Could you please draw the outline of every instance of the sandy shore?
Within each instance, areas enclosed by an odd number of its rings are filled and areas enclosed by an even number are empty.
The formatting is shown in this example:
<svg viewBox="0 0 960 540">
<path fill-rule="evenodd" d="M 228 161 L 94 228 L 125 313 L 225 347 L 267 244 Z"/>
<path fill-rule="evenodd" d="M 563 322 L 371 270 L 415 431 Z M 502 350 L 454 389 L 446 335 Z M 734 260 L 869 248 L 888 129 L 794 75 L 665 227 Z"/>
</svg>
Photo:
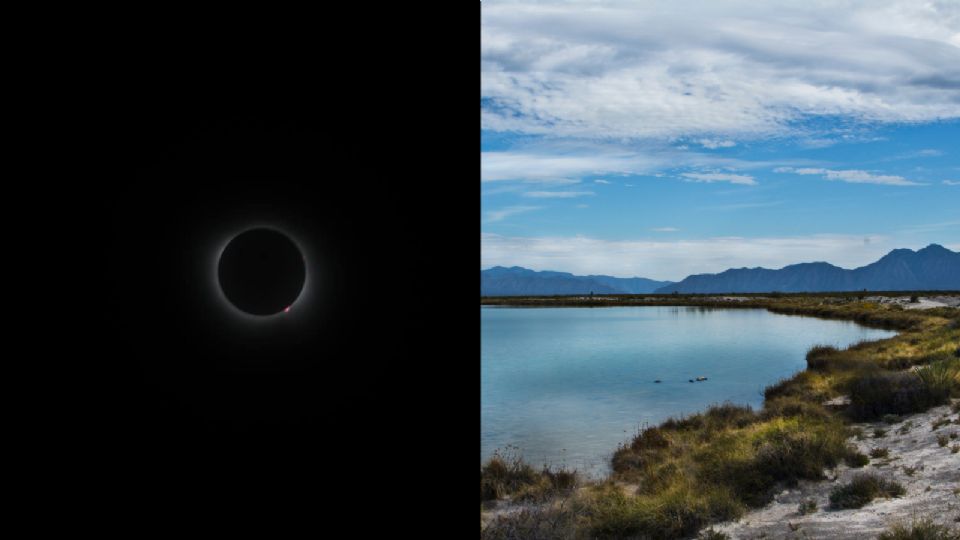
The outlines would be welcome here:
<svg viewBox="0 0 960 540">
<path fill-rule="evenodd" d="M 729 534 L 732 539 L 815 539 L 862 539 L 873 538 L 893 524 L 927 516 L 942 524 L 960 528 L 960 452 L 952 454 L 950 446 L 960 443 L 960 435 L 941 448 L 936 436 L 960 433 L 960 415 L 950 412 L 949 406 L 940 406 L 923 413 L 908 416 L 894 425 L 881 422 L 854 424 L 863 429 L 864 440 L 850 439 L 865 454 L 876 448 L 888 448 L 890 457 L 883 459 L 872 459 L 869 465 L 859 469 L 851 469 L 843 465 L 828 474 L 828 480 L 820 482 L 802 482 L 795 488 L 783 491 L 766 507 L 749 513 L 736 522 L 719 525 L 715 529 Z M 900 482 L 908 492 L 901 498 L 876 500 L 859 509 L 829 510 L 829 494 L 834 487 L 849 480 L 859 472 L 874 472 Z M 817 503 L 817 511 L 807 515 L 799 515 L 799 503 L 810 499 Z M 953 421 L 933 431 L 932 424 L 946 416 Z M 872 437 L 875 427 L 887 430 L 886 435 L 880 438 Z"/>
</svg>

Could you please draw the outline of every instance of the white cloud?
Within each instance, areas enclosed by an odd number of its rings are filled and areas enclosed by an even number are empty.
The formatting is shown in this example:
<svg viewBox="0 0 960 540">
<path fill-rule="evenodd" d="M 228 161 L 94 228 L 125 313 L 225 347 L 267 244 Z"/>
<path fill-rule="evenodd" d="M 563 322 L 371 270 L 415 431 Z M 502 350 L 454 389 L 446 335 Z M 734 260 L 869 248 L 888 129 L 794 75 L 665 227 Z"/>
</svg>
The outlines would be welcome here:
<svg viewBox="0 0 960 540">
<path fill-rule="evenodd" d="M 790 172 L 801 175 L 819 175 L 829 180 L 837 180 L 850 183 L 863 183 L 887 185 L 906 186 L 927 185 L 922 183 L 908 180 L 900 176 L 888 175 L 877 175 L 861 170 L 834 170 L 819 168 L 800 168 L 780 167 L 773 170 L 776 172 Z"/>
<path fill-rule="evenodd" d="M 489 223 L 502 221 L 508 217 L 515 215 L 540 209 L 542 207 L 536 206 L 510 206 L 499 210 L 495 210 L 486 212 L 484 222 Z"/>
<path fill-rule="evenodd" d="M 600 179 L 593 181 L 598 184 L 602 184 L 607 185 L 612 184 L 612 183 L 606 180 Z"/>
<path fill-rule="evenodd" d="M 533 191 L 529 192 L 525 192 L 522 196 L 534 198 L 573 198 L 585 196 L 590 196 L 594 195 L 594 192 L 588 191 Z"/>
<path fill-rule="evenodd" d="M 874 262 L 894 248 L 922 249 L 929 242 L 900 240 L 880 235 L 869 235 L 870 241 L 864 242 L 864 235 L 816 235 L 796 237 L 743 238 L 727 237 L 672 241 L 639 239 L 631 240 L 604 240 L 582 236 L 564 237 L 511 237 L 481 232 L 481 267 L 518 265 L 536 270 L 559 270 L 583 275 L 602 274 L 624 277 L 640 276 L 653 279 L 678 281 L 691 274 L 720 272 L 729 268 L 761 266 L 774 269 L 801 262 L 825 261 L 844 268 L 854 268 Z"/>
<path fill-rule="evenodd" d="M 703 139 L 698 142 L 704 147 L 712 149 L 733 147 L 736 146 L 736 142 L 729 140 L 721 140 Z"/>
<path fill-rule="evenodd" d="M 947 180 L 943 180 L 943 184 L 948 185 L 960 185 L 960 181 Z"/>
<path fill-rule="evenodd" d="M 735 184 L 756 185 L 756 183 L 752 176 L 744 175 L 721 173 L 681 173 L 682 176 L 696 182 L 730 182 Z"/>
<path fill-rule="evenodd" d="M 679 229 L 674 227 L 659 227 L 655 228 L 650 229 L 655 232 L 675 232 L 679 231 Z"/>
<path fill-rule="evenodd" d="M 615 173 L 628 174 L 641 174 L 661 165 L 662 159 L 649 157 L 635 153 L 616 153 L 577 155 L 561 155 L 526 152 L 498 151 L 500 152 L 481 152 L 481 182 L 513 180 L 533 182 L 565 184 L 578 183 L 580 177 L 591 174 Z"/>
<path fill-rule="evenodd" d="M 481 3 L 481 125 L 486 129 L 594 138 L 670 138 L 698 136 L 717 141 L 789 133 L 795 122 L 809 116 L 838 115 L 866 122 L 922 122 L 960 117 L 960 49 L 957 29 L 960 24 L 960 3 L 953 1 L 888 0 L 836 2 L 797 0 L 767 3 L 732 0 L 721 2 L 656 1 L 646 2 L 508 1 L 488 0 Z"/>
</svg>

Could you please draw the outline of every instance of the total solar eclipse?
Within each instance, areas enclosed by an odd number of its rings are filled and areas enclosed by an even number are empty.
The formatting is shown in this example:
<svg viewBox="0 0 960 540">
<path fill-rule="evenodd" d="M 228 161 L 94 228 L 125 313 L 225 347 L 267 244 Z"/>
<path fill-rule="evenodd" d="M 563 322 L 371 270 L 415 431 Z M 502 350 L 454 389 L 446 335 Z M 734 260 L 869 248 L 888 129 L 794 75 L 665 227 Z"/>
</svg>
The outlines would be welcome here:
<svg viewBox="0 0 960 540">
<path fill-rule="evenodd" d="M 218 266 L 218 276 L 219 284 L 227 300 L 240 311 L 254 315 L 267 316 L 287 311 L 299 296 L 305 283 L 306 273 L 304 257 L 297 245 L 287 235 L 272 229 L 259 228 L 246 231 L 231 239 L 221 254 Z"/>
</svg>

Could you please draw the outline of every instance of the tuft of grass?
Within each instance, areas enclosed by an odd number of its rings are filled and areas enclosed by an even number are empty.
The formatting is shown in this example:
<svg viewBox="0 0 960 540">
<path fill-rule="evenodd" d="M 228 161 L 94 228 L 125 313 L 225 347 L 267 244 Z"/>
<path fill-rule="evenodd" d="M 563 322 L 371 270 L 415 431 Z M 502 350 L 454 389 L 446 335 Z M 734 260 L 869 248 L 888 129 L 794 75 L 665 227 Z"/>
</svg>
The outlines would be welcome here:
<svg viewBox="0 0 960 540">
<path fill-rule="evenodd" d="M 544 505 L 526 508 L 515 514 L 500 516 L 481 530 L 480 540 L 520 540 L 531 539 L 574 540 L 576 536 L 576 515 L 568 505 L 562 505 L 558 507 Z"/>
<path fill-rule="evenodd" d="M 840 509 L 861 508 L 874 499 L 880 497 L 899 497 L 905 493 L 905 489 L 901 484 L 872 473 L 861 473 L 855 477 L 847 484 L 834 488 L 830 495 L 831 508 Z"/>
<path fill-rule="evenodd" d="M 938 419 L 931 423 L 932 430 L 934 431 L 945 425 L 951 424 L 951 420 L 946 417 Z"/>
<path fill-rule="evenodd" d="M 586 536 L 591 538 L 612 539 L 640 537 L 670 539 L 689 538 L 711 522 L 738 519 L 745 509 L 729 493 L 721 489 L 707 488 L 686 484 L 672 486 L 669 490 L 653 496 L 627 496 L 614 484 L 606 484 L 596 488 L 590 496 L 581 502 L 580 512 L 588 521 Z"/>
<path fill-rule="evenodd" d="M 807 499 L 799 504 L 798 509 L 798 513 L 801 515 L 808 515 L 817 512 L 817 502 L 813 499 Z"/>
<path fill-rule="evenodd" d="M 827 368 L 831 357 L 835 355 L 839 352 L 835 347 L 828 345 L 816 345 L 809 349 L 806 355 L 807 367 L 811 370 L 822 370 Z"/>
<path fill-rule="evenodd" d="M 949 402 L 951 394 L 960 387 L 960 359 L 954 358 L 939 360 L 924 366 L 914 368 L 914 372 L 922 381 L 931 398 L 936 400 L 938 404 Z"/>
<path fill-rule="evenodd" d="M 944 447 L 948 444 L 949 440 L 949 437 L 943 434 L 939 434 L 938 436 L 937 434 L 937 442 L 940 447 Z"/>
<path fill-rule="evenodd" d="M 870 451 L 870 457 L 876 459 L 880 459 L 889 457 L 889 450 L 886 448 L 876 448 Z"/>
<path fill-rule="evenodd" d="M 949 396 L 938 384 L 939 379 L 931 373 L 919 369 L 912 373 L 888 372 L 878 372 L 866 373 L 855 378 L 848 384 L 851 402 L 848 413 L 854 420 L 863 421 L 879 418 L 886 414 L 904 414 L 924 411 L 931 407 L 944 403 Z"/>
<path fill-rule="evenodd" d="M 908 525 L 902 524 L 896 524 L 878 536 L 878 540 L 960 540 L 960 531 L 951 529 L 945 526 L 937 524 L 928 518 L 923 518 Z"/>
<path fill-rule="evenodd" d="M 703 531 L 698 535 L 697 540 L 730 540 L 730 536 L 728 534 L 714 530 L 711 526 L 711 528 Z"/>
<path fill-rule="evenodd" d="M 847 465 L 852 468 L 860 468 L 866 466 L 870 460 L 868 456 L 858 451 L 851 451 L 845 458 L 844 460 Z"/>
<path fill-rule="evenodd" d="M 779 397 L 772 399 L 766 401 L 760 416 L 764 420 L 781 417 L 801 417 L 825 420 L 832 417 L 831 413 L 824 407 L 818 403 L 807 401 L 797 397 L 789 396 L 791 397 Z"/>
<path fill-rule="evenodd" d="M 898 423 L 903 419 L 899 415 L 891 414 L 887 414 L 883 416 L 882 421 L 888 424 L 893 424 Z"/>
<path fill-rule="evenodd" d="M 960 444 L 954 444 L 950 447 L 951 453 L 957 454 L 956 453 L 960 452 Z"/>
<path fill-rule="evenodd" d="M 919 470 L 923 470 L 925 466 L 921 465 L 915 466 L 902 466 L 903 471 L 906 475 L 911 477 Z"/>
<path fill-rule="evenodd" d="M 521 454 L 507 450 L 502 452 L 498 450 L 490 460 L 481 467 L 481 503 L 511 496 L 518 500 L 527 500 L 542 501 L 561 493 L 568 492 L 576 487 L 579 482 L 577 472 L 561 468 L 555 471 L 546 466 L 539 472 L 523 460 Z"/>
<path fill-rule="evenodd" d="M 884 437 L 887 433 L 886 429 L 879 428 L 875 428 L 873 434 L 874 438 L 880 438 Z"/>
</svg>

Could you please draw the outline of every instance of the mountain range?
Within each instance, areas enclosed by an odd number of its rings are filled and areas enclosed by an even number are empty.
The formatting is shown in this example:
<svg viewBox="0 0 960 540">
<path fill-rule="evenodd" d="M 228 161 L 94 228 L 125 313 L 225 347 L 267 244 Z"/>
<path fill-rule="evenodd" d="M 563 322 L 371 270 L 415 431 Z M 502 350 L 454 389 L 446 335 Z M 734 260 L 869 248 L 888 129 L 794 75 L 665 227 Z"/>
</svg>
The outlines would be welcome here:
<svg viewBox="0 0 960 540">
<path fill-rule="evenodd" d="M 639 277 L 629 278 L 620 278 L 602 275 L 578 276 L 565 272 L 543 271 L 535 271 L 516 266 L 509 268 L 499 266 L 481 271 L 481 296 L 554 295 L 585 294 L 649 294 L 662 287 L 669 287 L 674 282 L 664 281 L 657 281 Z"/>
<path fill-rule="evenodd" d="M 841 268 L 825 262 L 815 262 L 790 265 L 780 269 L 750 268 L 729 269 L 721 273 L 691 275 L 678 282 L 667 282 L 638 278 L 619 278 L 608 276 L 576 276 L 570 273 L 545 271 L 539 272 L 519 267 L 496 267 L 481 271 L 481 296 L 594 294 L 701 293 L 779 292 L 827 292 L 868 290 L 881 291 L 908 290 L 960 290 L 960 254 L 935 243 L 919 250 L 895 249 L 874 263 L 850 270 Z"/>
</svg>

